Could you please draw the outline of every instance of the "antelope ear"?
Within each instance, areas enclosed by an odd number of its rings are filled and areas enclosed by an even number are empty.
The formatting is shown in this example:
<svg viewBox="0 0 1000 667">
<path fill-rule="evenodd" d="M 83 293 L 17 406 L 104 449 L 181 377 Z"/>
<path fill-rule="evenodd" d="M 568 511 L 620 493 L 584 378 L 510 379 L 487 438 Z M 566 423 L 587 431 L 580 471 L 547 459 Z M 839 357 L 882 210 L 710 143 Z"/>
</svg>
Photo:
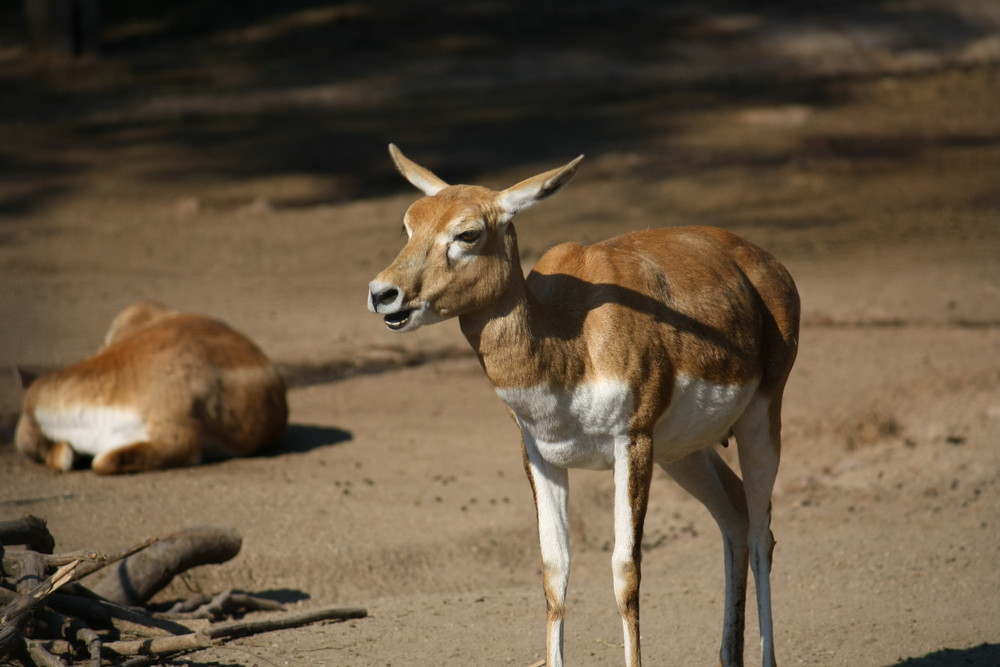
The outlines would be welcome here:
<svg viewBox="0 0 1000 667">
<path fill-rule="evenodd" d="M 584 156 L 580 155 L 569 163 L 561 167 L 535 176 L 525 180 L 499 193 L 498 202 L 505 211 L 512 215 L 530 207 L 539 201 L 553 194 L 563 187 L 572 178 Z"/>
<path fill-rule="evenodd" d="M 438 177 L 429 170 L 415 163 L 409 159 L 393 144 L 389 144 L 389 152 L 399 172 L 414 186 L 429 196 L 433 196 L 443 189 L 450 185 Z"/>
<path fill-rule="evenodd" d="M 39 376 L 39 374 L 27 371 L 18 366 L 14 368 L 14 374 L 22 389 L 27 390 Z"/>
</svg>

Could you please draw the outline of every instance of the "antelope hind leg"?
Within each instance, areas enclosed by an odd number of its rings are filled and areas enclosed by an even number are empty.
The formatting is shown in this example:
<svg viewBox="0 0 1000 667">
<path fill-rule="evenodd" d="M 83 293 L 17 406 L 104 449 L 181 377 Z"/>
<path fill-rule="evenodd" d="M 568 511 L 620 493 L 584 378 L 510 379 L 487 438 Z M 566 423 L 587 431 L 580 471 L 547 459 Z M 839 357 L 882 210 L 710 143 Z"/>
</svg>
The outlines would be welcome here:
<svg viewBox="0 0 1000 667">
<path fill-rule="evenodd" d="M 747 535 L 748 520 L 743 485 L 737 476 L 714 450 L 702 450 L 661 466 L 679 485 L 703 504 L 715 519 L 722 533 L 725 563 L 725 604 L 722 639 L 720 651 L 720 664 L 724 667 L 739 667 L 743 666 L 746 592 L 747 588 L 749 555 Z"/>
<path fill-rule="evenodd" d="M 758 613 L 761 637 L 762 667 L 774 667 L 776 663 L 774 644 L 770 575 L 775 541 L 770 529 L 771 513 L 771 499 L 780 457 L 780 397 L 775 399 L 759 396 L 754 398 L 734 427 L 747 504 L 750 565 L 756 584 Z"/>
<path fill-rule="evenodd" d="M 150 441 L 143 441 L 134 443 L 99 454 L 93 459 L 92 468 L 97 474 L 111 474 L 132 473 L 193 465 L 199 461 L 200 457 L 196 444 L 188 444 L 179 447 L 173 443 L 169 446 Z"/>
</svg>

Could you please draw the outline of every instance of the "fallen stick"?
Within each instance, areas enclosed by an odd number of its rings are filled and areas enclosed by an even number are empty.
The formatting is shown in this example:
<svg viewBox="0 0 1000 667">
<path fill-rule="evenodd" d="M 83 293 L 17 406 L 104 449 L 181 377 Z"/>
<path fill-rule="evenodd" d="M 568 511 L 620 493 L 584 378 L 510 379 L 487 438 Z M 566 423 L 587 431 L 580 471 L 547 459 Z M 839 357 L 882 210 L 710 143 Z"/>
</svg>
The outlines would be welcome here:
<svg viewBox="0 0 1000 667">
<path fill-rule="evenodd" d="M 60 593 L 50 593 L 45 599 L 46 605 L 59 612 L 86 620 L 101 628 L 115 627 L 118 631 L 146 637 L 157 636 L 184 635 L 194 631 L 191 626 L 193 619 L 186 619 L 182 622 L 151 615 L 141 608 L 130 607 L 91 596 L 79 594 L 71 595 Z M 5 605 L 25 597 L 15 592 L 0 587 L 0 604 Z"/>
<path fill-rule="evenodd" d="M 32 550 L 47 554 L 51 554 L 54 547 L 54 539 L 48 529 L 45 520 L 31 515 L 27 515 L 19 519 L 6 521 L 0 521 L 0 544 L 7 545 L 23 545 Z"/>
<path fill-rule="evenodd" d="M 210 647 L 213 641 L 233 638 L 270 631 L 288 629 L 326 620 L 342 620 L 367 617 L 367 610 L 363 608 L 335 608 L 331 607 L 281 615 L 269 618 L 216 624 L 210 626 L 203 631 L 178 636 L 150 638 L 141 640 L 109 642 L 102 644 L 105 654 L 120 657 L 161 655 Z"/>
<path fill-rule="evenodd" d="M 29 639 L 25 639 L 25 646 L 29 656 L 38 667 L 67 667 L 67 663 L 51 653 L 39 642 Z"/>
<path fill-rule="evenodd" d="M 36 612 L 36 617 L 44 622 L 52 630 L 58 630 L 59 634 L 72 645 L 74 642 L 83 646 L 86 650 L 89 657 L 88 667 L 101 667 L 101 648 L 102 642 L 98 635 L 88 626 L 76 617 L 64 615 L 46 608 Z"/>
<path fill-rule="evenodd" d="M 233 615 L 237 612 L 268 611 L 284 611 L 285 607 L 281 603 L 265 598 L 232 591 L 225 591 L 214 596 L 202 595 L 177 603 L 167 611 L 156 613 L 158 618 L 182 620 L 201 619 L 215 619 Z"/>
<path fill-rule="evenodd" d="M 33 639 L 32 641 L 40 645 L 46 651 L 55 655 L 64 655 L 71 654 L 74 650 L 74 648 L 70 642 L 64 639 Z"/>
<path fill-rule="evenodd" d="M 32 550 L 9 550 L 3 560 L 3 569 L 8 575 L 9 582 L 13 584 L 18 593 L 27 594 L 45 580 L 47 567 L 44 561 L 44 555 Z"/>
<path fill-rule="evenodd" d="M 98 581 L 87 586 L 96 594 L 111 601 L 134 605 L 145 603 L 150 597 L 170 583 L 174 576 L 194 566 L 228 561 L 238 553 L 242 544 L 242 537 L 232 528 L 220 526 L 203 526 L 185 529 L 158 539 L 156 543 L 125 558 L 117 566 Z"/>
<path fill-rule="evenodd" d="M 146 637 L 157 636 L 183 635 L 191 632 L 191 628 L 184 624 L 173 620 L 155 617 L 142 609 L 128 606 L 94 597 L 93 602 L 101 607 L 115 620 L 114 625 L 118 630 Z"/>
<path fill-rule="evenodd" d="M 155 544 L 162 539 L 158 537 L 153 537 L 115 554 L 108 556 L 98 553 L 93 553 L 87 564 L 81 568 L 75 579 L 81 579 L 117 562 L 128 558 Z"/>
<path fill-rule="evenodd" d="M 96 600 L 91 597 L 71 593 L 68 585 L 60 591 L 52 594 L 46 599 L 46 605 L 52 609 L 66 615 L 78 617 L 92 627 L 109 630 L 112 626 L 112 618 L 108 610 Z"/>
<path fill-rule="evenodd" d="M 226 561 L 238 553 L 243 539 L 232 529 L 212 526 L 189 529 L 161 538 L 153 538 L 111 556 L 89 551 L 51 555 L 27 548 L 4 552 L 0 542 L 0 571 L 18 590 L 0 589 L 0 660 L 16 651 L 39 667 L 67 665 L 59 656 L 68 656 L 79 646 L 89 654 L 89 667 L 99 667 L 102 657 L 131 657 L 124 664 L 153 664 L 162 660 L 159 656 L 202 649 L 220 640 L 297 627 L 319 622 L 367 617 L 365 608 L 328 607 L 261 618 L 202 626 L 205 621 L 184 624 L 153 616 L 145 610 L 108 599 L 109 591 L 128 601 L 140 604 L 164 586 L 177 574 L 195 565 Z M 242 611 L 283 609 L 279 602 L 231 591 L 200 598 L 178 608 L 192 616 L 224 617 Z M 64 639 L 36 640 L 23 636 L 21 629 L 26 619 L 33 615 L 50 632 L 60 633 Z M 28 516 L 6 534 L 21 535 L 25 530 L 48 533 L 43 521 Z M 138 639 L 105 643 L 90 626 L 138 635 Z M 120 565 L 91 587 L 73 582 L 118 561 Z M 43 576 L 55 566 L 59 566 L 50 577 Z M 54 593 L 65 585 L 64 593 Z"/>
<path fill-rule="evenodd" d="M 29 614 L 52 592 L 70 581 L 80 561 L 75 561 L 57 570 L 53 575 L 30 590 L 15 597 L 13 601 L 0 608 L 0 659 L 10 654 L 14 647 L 20 645 L 24 640 L 20 630 L 22 624 Z M 45 659 L 43 654 L 39 653 L 41 659 Z"/>
<path fill-rule="evenodd" d="M 212 639 L 204 633 L 191 633 L 183 635 L 110 642 L 105 642 L 102 646 L 105 655 L 123 657 L 145 655 L 161 655 L 210 647 Z"/>
<path fill-rule="evenodd" d="M 25 586 L 32 587 L 44 578 L 44 573 L 48 567 L 61 567 L 73 562 L 79 562 L 73 579 L 79 579 L 94 573 L 107 566 L 133 555 L 157 542 L 161 538 L 152 538 L 111 556 L 94 551 L 82 551 L 58 554 L 41 553 L 33 549 L 11 549 L 1 553 L 3 570 L 18 572 L 17 589 L 24 592 Z"/>
<path fill-rule="evenodd" d="M 220 623 L 211 626 L 204 632 L 213 639 L 235 637 L 297 627 L 327 620 L 345 620 L 355 618 L 363 618 L 367 616 L 367 610 L 363 608 L 344 608 L 329 607 L 273 616 L 268 618 Z"/>
<path fill-rule="evenodd" d="M 54 574 L 26 593 L 19 596 L 0 610 L 0 627 L 8 624 L 17 625 L 21 619 L 38 605 L 51 593 L 72 580 L 76 569 L 81 561 L 74 561 L 56 570 Z"/>
</svg>

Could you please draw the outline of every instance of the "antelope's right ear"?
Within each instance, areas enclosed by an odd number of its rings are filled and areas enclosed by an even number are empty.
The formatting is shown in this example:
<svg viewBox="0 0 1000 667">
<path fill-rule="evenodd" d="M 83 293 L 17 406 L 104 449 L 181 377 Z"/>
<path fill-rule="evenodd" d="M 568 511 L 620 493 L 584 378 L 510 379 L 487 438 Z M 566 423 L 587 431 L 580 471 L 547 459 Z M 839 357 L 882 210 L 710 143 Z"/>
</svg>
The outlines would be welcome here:
<svg viewBox="0 0 1000 667">
<path fill-rule="evenodd" d="M 14 372 L 20 384 L 22 389 L 26 390 L 36 381 L 40 374 L 27 371 L 19 367 L 15 367 Z"/>
<path fill-rule="evenodd" d="M 399 172 L 414 186 L 429 196 L 433 196 L 450 185 L 429 170 L 415 163 L 409 159 L 393 144 L 389 144 L 389 152 Z"/>
<path fill-rule="evenodd" d="M 539 201 L 553 194 L 563 187 L 572 177 L 585 156 L 581 155 L 565 165 L 530 178 L 523 181 L 499 193 L 498 201 L 503 209 L 512 215 L 530 207 Z"/>
</svg>

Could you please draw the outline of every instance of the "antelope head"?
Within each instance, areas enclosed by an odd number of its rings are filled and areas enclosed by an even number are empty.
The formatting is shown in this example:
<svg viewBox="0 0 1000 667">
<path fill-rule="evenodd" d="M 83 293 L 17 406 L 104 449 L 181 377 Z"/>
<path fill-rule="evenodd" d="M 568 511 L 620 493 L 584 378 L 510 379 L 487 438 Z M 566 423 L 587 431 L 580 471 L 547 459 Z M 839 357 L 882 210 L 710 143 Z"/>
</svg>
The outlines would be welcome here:
<svg viewBox="0 0 1000 667">
<path fill-rule="evenodd" d="M 392 264 L 376 276 L 369 286 L 368 306 L 370 311 L 383 315 L 387 328 L 397 332 L 409 331 L 453 317 L 474 313 L 499 301 L 507 290 L 513 272 L 521 272 L 512 220 L 514 215 L 557 191 L 570 180 L 583 157 L 578 157 L 562 167 L 540 174 L 501 191 L 471 185 L 450 185 L 427 169 L 411 161 L 394 145 L 389 145 L 390 153 L 400 173 L 426 195 L 410 206 L 404 216 L 403 224 L 408 240 Z"/>
</svg>

